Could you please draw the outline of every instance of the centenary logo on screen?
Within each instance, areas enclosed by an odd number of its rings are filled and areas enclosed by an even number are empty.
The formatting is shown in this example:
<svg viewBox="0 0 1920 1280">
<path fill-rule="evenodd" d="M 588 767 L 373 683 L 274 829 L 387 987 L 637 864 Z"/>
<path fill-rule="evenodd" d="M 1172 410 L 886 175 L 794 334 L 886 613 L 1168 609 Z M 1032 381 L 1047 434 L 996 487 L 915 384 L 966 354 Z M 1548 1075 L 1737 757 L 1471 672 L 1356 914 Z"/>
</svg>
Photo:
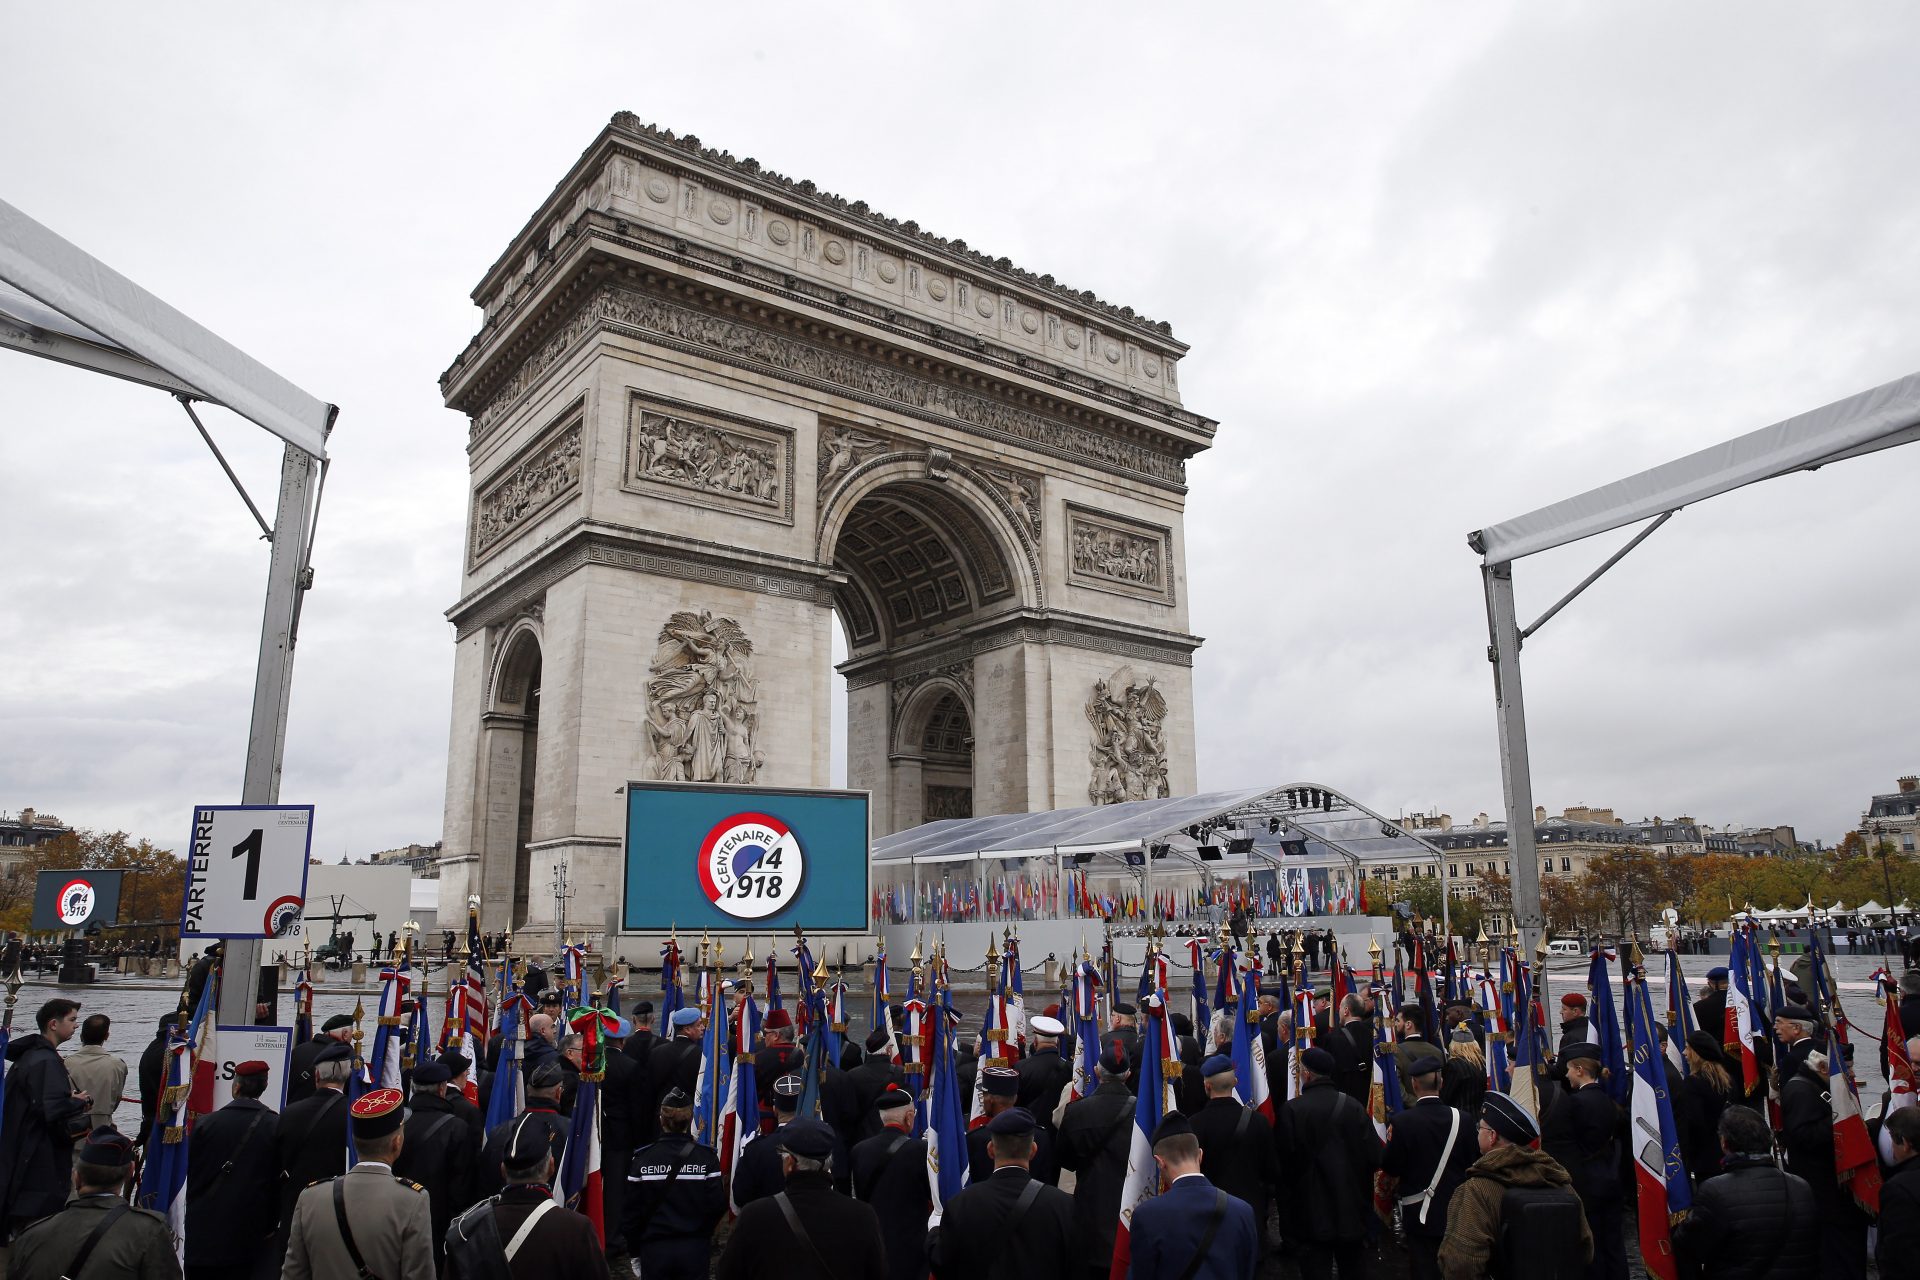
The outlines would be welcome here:
<svg viewBox="0 0 1920 1280">
<path fill-rule="evenodd" d="M 797 836 L 780 820 L 760 813 L 740 813 L 722 820 L 710 830 L 699 850 L 699 872 L 702 886 L 710 901 L 723 912 L 741 919 L 761 919 L 775 914 L 796 902 L 805 874 L 804 854 Z"/>
<path fill-rule="evenodd" d="M 66 925 L 77 926 L 85 922 L 93 913 L 96 900 L 96 890 L 88 881 L 77 879 L 67 883 L 60 891 L 57 906 L 61 921 Z"/>
</svg>

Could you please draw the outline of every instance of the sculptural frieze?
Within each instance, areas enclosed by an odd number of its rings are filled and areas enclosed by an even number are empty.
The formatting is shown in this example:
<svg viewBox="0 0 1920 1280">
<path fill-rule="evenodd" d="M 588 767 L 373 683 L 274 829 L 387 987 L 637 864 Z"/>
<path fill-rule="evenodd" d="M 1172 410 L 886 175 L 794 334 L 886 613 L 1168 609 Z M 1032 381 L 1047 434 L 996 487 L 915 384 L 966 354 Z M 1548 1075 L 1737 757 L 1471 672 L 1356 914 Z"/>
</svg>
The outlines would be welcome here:
<svg viewBox="0 0 1920 1280">
<path fill-rule="evenodd" d="M 1173 593 L 1169 574 L 1170 536 L 1166 530 L 1150 525 L 1134 524 L 1116 516 L 1096 515 L 1070 505 L 1068 511 L 1068 546 L 1070 575 L 1078 584 L 1171 602 Z"/>
<path fill-rule="evenodd" d="M 579 487 L 581 459 L 581 424 L 576 421 L 507 469 L 504 474 L 490 483 L 476 499 L 472 524 L 472 554 L 476 558 L 495 547 L 522 525 Z"/>
<path fill-rule="evenodd" d="M 819 492 L 824 495 L 842 478 L 857 466 L 890 447 L 890 442 L 886 437 L 851 426 L 830 425 L 823 427 L 819 442 Z"/>
<path fill-rule="evenodd" d="M 1164 722 L 1168 711 L 1165 696 L 1156 688 L 1153 677 L 1140 677 L 1130 666 L 1122 666 L 1106 679 L 1097 681 L 1084 709 L 1094 736 L 1089 756 L 1091 768 L 1089 799 L 1097 805 L 1170 796 Z"/>
<path fill-rule="evenodd" d="M 1039 482 L 1033 477 L 1001 468 L 990 468 L 985 472 L 1006 499 L 1016 518 L 1027 532 L 1037 538 L 1041 530 L 1041 506 Z"/>
<path fill-rule="evenodd" d="M 752 644 L 736 620 L 682 610 L 673 614 L 660 632 L 647 683 L 647 715 L 644 727 L 647 777 L 657 780 L 700 782 L 752 783 L 764 762 L 764 754 L 755 748 L 759 729 L 758 686 L 752 667 Z"/>
<path fill-rule="evenodd" d="M 654 482 L 778 511 L 784 502 L 784 443 L 773 433 L 729 428 L 670 413 L 653 411 L 635 404 L 628 475 L 629 482 Z"/>
</svg>

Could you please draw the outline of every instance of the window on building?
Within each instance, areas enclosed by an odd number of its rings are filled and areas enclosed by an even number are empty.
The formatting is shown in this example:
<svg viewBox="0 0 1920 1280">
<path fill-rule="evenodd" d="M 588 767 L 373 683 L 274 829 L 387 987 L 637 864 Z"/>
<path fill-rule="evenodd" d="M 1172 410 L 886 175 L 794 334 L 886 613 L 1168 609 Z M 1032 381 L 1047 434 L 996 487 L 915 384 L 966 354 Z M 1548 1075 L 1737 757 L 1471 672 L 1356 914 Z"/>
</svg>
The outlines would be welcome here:
<svg viewBox="0 0 1920 1280">
<path fill-rule="evenodd" d="M 1448 863 L 1448 878 L 1458 878 L 1459 874 L 1459 868 L 1457 863 Z"/>
<path fill-rule="evenodd" d="M 1505 874 L 1511 875 L 1511 860 L 1506 860 L 1503 864 Z"/>
<path fill-rule="evenodd" d="M 1549 858 L 1542 861 L 1542 874 L 1551 873 L 1552 869 L 1552 860 Z"/>
<path fill-rule="evenodd" d="M 1571 872 L 1572 868 L 1570 857 L 1561 857 L 1561 868 L 1562 872 Z"/>
</svg>

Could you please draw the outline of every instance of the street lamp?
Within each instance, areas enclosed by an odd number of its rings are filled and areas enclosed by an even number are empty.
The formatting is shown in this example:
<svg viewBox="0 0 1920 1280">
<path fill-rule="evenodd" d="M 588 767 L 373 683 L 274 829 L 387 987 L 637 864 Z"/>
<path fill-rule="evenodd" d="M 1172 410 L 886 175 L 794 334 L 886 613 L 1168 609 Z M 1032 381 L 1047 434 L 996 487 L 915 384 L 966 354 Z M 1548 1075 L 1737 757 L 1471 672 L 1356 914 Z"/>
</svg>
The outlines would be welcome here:
<svg viewBox="0 0 1920 1280">
<path fill-rule="evenodd" d="M 1871 825 L 1875 840 L 1875 850 L 1882 861 L 1883 877 L 1889 910 L 1893 903 L 1888 854 L 1889 850 L 1887 843 L 1884 839 L 1885 828 L 1883 823 L 1877 821 Z"/>
</svg>

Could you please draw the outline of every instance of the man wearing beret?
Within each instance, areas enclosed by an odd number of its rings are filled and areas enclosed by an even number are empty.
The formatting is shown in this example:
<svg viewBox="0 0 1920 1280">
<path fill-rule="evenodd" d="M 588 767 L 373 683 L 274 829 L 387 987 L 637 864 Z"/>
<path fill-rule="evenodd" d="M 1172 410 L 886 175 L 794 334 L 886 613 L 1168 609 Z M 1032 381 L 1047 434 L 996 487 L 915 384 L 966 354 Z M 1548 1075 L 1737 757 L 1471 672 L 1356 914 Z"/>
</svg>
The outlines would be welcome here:
<svg viewBox="0 0 1920 1280">
<path fill-rule="evenodd" d="M 6 1257 L 7 1275 L 15 1280 L 59 1280 L 84 1273 L 85 1280 L 178 1280 L 180 1273 L 167 1220 L 158 1213 L 129 1207 L 124 1195 L 132 1175 L 133 1143 L 112 1128 L 97 1128 L 75 1150 L 70 1182 L 73 1194 L 64 1209 L 21 1230 Z"/>
<path fill-rule="evenodd" d="M 1723 1035 L 1724 1019 L 1730 975 L 1727 966 L 1716 966 L 1709 969 L 1706 975 L 1707 988 L 1700 999 L 1694 1002 L 1696 1026 L 1710 1032 L 1718 1039 Z"/>
<path fill-rule="evenodd" d="M 1561 997 L 1561 1025 L 1560 1046 L 1563 1053 L 1567 1045 L 1589 1042 L 1592 1038 L 1591 1025 L 1587 1013 L 1588 1005 L 1587 996 L 1578 992 L 1568 992 Z"/>
<path fill-rule="evenodd" d="M 190 1132 L 186 1208 L 185 1270 L 190 1280 L 216 1280 L 224 1276 L 248 1276 L 261 1264 L 271 1248 L 278 1208 L 274 1146 L 281 1117 L 261 1100 L 270 1082 L 270 1065 L 262 1060 L 247 1060 L 234 1066 L 231 1102 L 198 1120 Z"/>
<path fill-rule="evenodd" d="M 1117 1047 L 1122 1057 L 1130 1064 L 1127 1082 L 1130 1090 L 1136 1086 L 1132 1068 L 1139 1062 L 1140 1034 L 1137 1025 L 1138 1010 L 1135 1005 L 1122 1001 L 1113 1003 L 1109 1030 L 1102 1038 L 1103 1053 Z"/>
<path fill-rule="evenodd" d="M 1336 1266 L 1341 1280 L 1365 1275 L 1366 1234 L 1372 1209 L 1373 1172 L 1379 1166 L 1381 1145 L 1368 1112 L 1334 1085 L 1337 1062 L 1328 1051 L 1315 1047 L 1300 1053 L 1302 1087 L 1300 1094 L 1284 1103 L 1275 1135 L 1282 1172 L 1282 1236 L 1298 1243 L 1301 1280 L 1329 1280 Z"/>
<path fill-rule="evenodd" d="M 1179 1111 L 1168 1112 L 1152 1136 L 1152 1151 L 1164 1190 L 1135 1207 L 1129 1227 L 1130 1255 L 1129 1275 L 1137 1280 L 1252 1280 L 1259 1261 L 1259 1234 L 1252 1207 L 1212 1183 L 1201 1171 L 1204 1151 L 1193 1127 Z"/>
<path fill-rule="evenodd" d="M 915 1113 L 912 1095 L 897 1087 L 890 1087 L 877 1098 L 875 1110 L 883 1125 L 881 1133 L 857 1143 L 850 1154 L 852 1192 L 857 1199 L 872 1205 L 879 1222 L 885 1251 L 887 1280 L 925 1280 L 928 1270 L 925 1255 L 926 1230 L 931 1209 L 930 1188 L 926 1173 L 926 1140 L 912 1136 Z"/>
<path fill-rule="evenodd" d="M 712 1230 L 726 1210 L 726 1195 L 719 1157 L 711 1148 L 692 1139 L 690 1132 L 694 1104 L 691 1094 L 676 1088 L 663 1095 L 658 1111 L 660 1138 L 635 1153 L 627 1175 L 629 1183 L 624 1229 L 627 1244 L 646 1280 L 706 1280 L 709 1274 Z"/>
<path fill-rule="evenodd" d="M 982 1116 L 987 1123 L 978 1124 L 966 1135 L 970 1182 L 980 1182 L 991 1176 L 994 1166 L 990 1148 L 989 1124 L 996 1115 L 1015 1107 L 1019 1086 L 1019 1074 L 1011 1067 L 988 1065 L 981 1070 Z M 1042 1126 L 1035 1130 L 1035 1150 L 1027 1164 L 1031 1177 L 1049 1186 L 1057 1185 L 1059 1168 L 1051 1134 Z"/>
<path fill-rule="evenodd" d="M 1541 1125 L 1541 1147 L 1565 1169 L 1582 1204 L 1594 1241 L 1594 1254 L 1588 1273 L 1592 1280 L 1626 1280 L 1628 1273 L 1623 1236 L 1624 1201 L 1618 1141 L 1620 1110 L 1601 1085 L 1601 1049 L 1596 1043 L 1564 1043 L 1559 1057 L 1566 1074 L 1566 1091 L 1550 1106 Z"/>
<path fill-rule="evenodd" d="M 1073 1253 L 1074 1198 L 1029 1176 L 1028 1167 L 1035 1153 L 1036 1121 L 1029 1111 L 1015 1107 L 997 1113 L 986 1127 L 993 1170 L 986 1179 L 971 1181 L 945 1207 L 928 1243 L 931 1271 L 942 1280 L 1012 1280 L 1030 1276 L 1063 1277 L 1090 1261 Z"/>
<path fill-rule="evenodd" d="M 429 1198 L 435 1273 L 439 1272 L 444 1259 L 444 1236 L 455 1214 L 476 1201 L 480 1148 L 464 1118 L 452 1106 L 446 1094 L 452 1073 L 444 1061 L 430 1060 L 413 1069 L 409 1111 L 403 1126 L 405 1133 L 404 1149 L 394 1164 L 395 1175 L 422 1184 Z"/>
<path fill-rule="evenodd" d="M 1477 1155 L 1475 1124 L 1471 1116 L 1441 1100 L 1439 1094 L 1443 1073 L 1440 1061 L 1423 1057 L 1405 1082 L 1410 1105 L 1388 1120 L 1389 1134 L 1381 1164 L 1385 1189 L 1397 1198 L 1412 1280 L 1439 1280 L 1437 1255 L 1447 1227 L 1449 1202 Z"/>
<path fill-rule="evenodd" d="M 784 1188 L 742 1208 L 715 1273 L 719 1280 L 885 1280 L 887 1270 L 879 1221 L 871 1205 L 840 1195 L 834 1190 L 831 1167 L 838 1138 L 825 1122 L 811 1119 L 792 1121 L 776 1135 L 760 1138 L 747 1149 L 773 1142 L 780 1151 Z"/>
<path fill-rule="evenodd" d="M 1075 1270 L 1087 1280 L 1097 1280 L 1108 1275 L 1134 1128 L 1135 1100 L 1125 1084 L 1130 1063 L 1111 1043 L 1096 1064 L 1097 1088 L 1089 1095 L 1068 1103 L 1059 1128 L 1061 1167 L 1077 1172 L 1073 1200 Z"/>
<path fill-rule="evenodd" d="M 888 1090 L 902 1083 L 903 1073 L 885 1051 L 891 1036 L 886 1027 L 875 1027 L 865 1041 L 866 1054 L 861 1062 L 845 1074 L 860 1119 L 854 1142 L 876 1135 L 880 1131 L 881 1123 L 875 1108 L 878 1099 Z"/>
<path fill-rule="evenodd" d="M 1280 1176 L 1270 1121 L 1258 1111 L 1240 1102 L 1235 1063 L 1223 1053 L 1206 1059 L 1196 1073 L 1202 1079 L 1207 1102 L 1188 1119 L 1201 1153 L 1199 1170 L 1207 1182 L 1250 1206 L 1262 1245 L 1271 1189 Z"/>
<path fill-rule="evenodd" d="M 655 1139 L 657 1129 L 657 1099 L 650 1073 L 650 1056 L 660 1042 L 654 1031 L 654 1006 L 651 1001 L 642 999 L 634 1002 L 630 1012 L 631 1029 L 623 1044 L 623 1055 L 635 1065 L 631 1087 L 632 1099 L 632 1142 L 635 1150 Z"/>
<path fill-rule="evenodd" d="M 764 1112 L 774 1108 L 773 1083 L 786 1075 L 804 1071 L 804 1056 L 794 1042 L 795 1031 L 790 1013 L 785 1008 L 768 1011 L 763 1022 L 764 1047 L 755 1054 L 755 1072 L 759 1093 L 759 1104 Z"/>
<path fill-rule="evenodd" d="M 496 1280 L 503 1272 L 513 1280 L 547 1280 L 551 1276 L 574 1280 L 609 1280 L 607 1257 L 589 1219 L 556 1203 L 550 1186 L 556 1164 L 543 1126 L 523 1116 L 507 1134 L 497 1175 L 504 1178 L 504 1190 L 462 1213 L 450 1226 L 443 1245 L 447 1262 L 444 1280 Z"/>
<path fill-rule="evenodd" d="M 303 1189 L 295 1207 L 281 1280 L 353 1280 L 370 1274 L 384 1280 L 433 1280 L 430 1205 L 421 1184 L 397 1177 L 391 1166 L 404 1147 L 404 1098 L 397 1088 L 372 1090 L 351 1105 L 352 1142 L 358 1162 L 346 1173 Z"/>
<path fill-rule="evenodd" d="M 1587 1265 L 1594 1252 L 1594 1239 L 1565 1169 L 1539 1149 L 1540 1132 L 1529 1113 L 1505 1094 L 1490 1091 L 1485 1097 L 1476 1136 L 1479 1155 L 1448 1205 L 1447 1230 L 1437 1258 L 1444 1280 L 1478 1280 L 1495 1275 L 1523 1275 L 1540 1259 L 1571 1254 L 1580 1265 Z M 1511 1224 L 1502 1221 L 1508 1193 L 1517 1191 L 1527 1210 Z"/>
<path fill-rule="evenodd" d="M 701 1041 L 706 1028 L 706 1018 L 698 1007 L 683 1007 L 672 1014 L 671 1038 L 654 1046 L 648 1057 L 647 1068 L 650 1091 L 655 1099 L 664 1100 L 668 1093 L 677 1089 L 692 1097 L 698 1090 L 697 1082 L 702 1050 Z"/>
<path fill-rule="evenodd" d="M 287 1106 L 303 1101 L 315 1093 L 314 1067 L 320 1053 L 333 1044 L 350 1045 L 354 1019 L 348 1014 L 336 1014 L 326 1019 L 317 1033 L 312 1038 L 293 1049 L 290 1058 L 286 1097 L 285 1101 Z"/>
<path fill-rule="evenodd" d="M 562 1159 L 569 1126 L 557 1109 L 565 1075 L 556 1058 L 551 1058 L 537 1069 L 528 1084 L 524 1109 L 520 1114 L 497 1126 L 488 1134 L 476 1179 L 477 1190 L 484 1194 L 494 1194 L 502 1188 L 499 1171 L 510 1135 L 516 1131 L 517 1121 L 530 1117 L 533 1124 L 547 1135 L 551 1153 L 557 1163 Z"/>
<path fill-rule="evenodd" d="M 441 1095 L 452 1109 L 466 1124 L 473 1135 L 476 1151 L 483 1146 L 486 1138 L 484 1116 L 480 1108 L 465 1095 L 473 1063 L 459 1047 L 449 1046 L 440 1056 L 439 1060 L 449 1070 L 449 1079 Z"/>
<path fill-rule="evenodd" d="M 1789 1171 L 1805 1180 L 1812 1192 L 1820 1229 L 1821 1276 L 1834 1280 L 1856 1280 L 1865 1276 L 1867 1218 L 1836 1174 L 1833 1121 L 1826 1056 L 1813 1051 L 1812 1030 L 1817 1024 L 1811 1011 L 1802 1006 L 1787 1005 L 1775 1015 L 1776 1034 L 1786 1046 L 1784 1061 L 1791 1065 L 1780 1072 L 1780 1138 Z M 1838 1043 L 1830 1042 L 1830 1050 L 1838 1051 Z"/>
<path fill-rule="evenodd" d="M 295 1205 L 302 1191 L 309 1185 L 342 1174 L 346 1168 L 346 1147 L 349 1131 L 349 1107 L 343 1091 L 351 1069 L 351 1050 L 347 1044 L 335 1041 L 320 1051 L 313 1066 L 316 1094 L 301 1102 L 289 1105 L 281 1115 L 274 1136 L 275 1163 L 279 1172 L 277 1228 L 270 1262 L 285 1255 Z"/>
</svg>

